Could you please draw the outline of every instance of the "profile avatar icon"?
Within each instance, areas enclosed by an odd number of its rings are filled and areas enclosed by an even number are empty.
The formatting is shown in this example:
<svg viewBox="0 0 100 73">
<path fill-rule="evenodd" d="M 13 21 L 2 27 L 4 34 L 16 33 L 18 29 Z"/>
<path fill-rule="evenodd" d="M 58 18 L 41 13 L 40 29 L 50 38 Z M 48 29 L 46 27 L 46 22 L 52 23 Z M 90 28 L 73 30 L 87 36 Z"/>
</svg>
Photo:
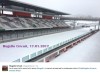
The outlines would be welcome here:
<svg viewBox="0 0 100 73">
<path fill-rule="evenodd" d="M 2 71 L 8 71 L 8 66 L 2 66 Z"/>
</svg>

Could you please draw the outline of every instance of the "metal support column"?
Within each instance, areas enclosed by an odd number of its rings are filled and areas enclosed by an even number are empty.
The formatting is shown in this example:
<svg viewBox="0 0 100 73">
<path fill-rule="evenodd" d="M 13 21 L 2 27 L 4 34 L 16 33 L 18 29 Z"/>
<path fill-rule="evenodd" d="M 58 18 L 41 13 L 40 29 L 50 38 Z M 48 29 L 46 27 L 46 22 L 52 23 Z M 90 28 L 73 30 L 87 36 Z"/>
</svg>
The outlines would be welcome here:
<svg viewBox="0 0 100 73">
<path fill-rule="evenodd" d="M 3 0 L 2 2 L 1 6 L 2 4 L 2 9 L 1 13 L 3 16 Z"/>
<path fill-rule="evenodd" d="M 99 28 L 100 26 L 100 22 L 99 20 L 98 30 L 100 30 Z"/>
</svg>

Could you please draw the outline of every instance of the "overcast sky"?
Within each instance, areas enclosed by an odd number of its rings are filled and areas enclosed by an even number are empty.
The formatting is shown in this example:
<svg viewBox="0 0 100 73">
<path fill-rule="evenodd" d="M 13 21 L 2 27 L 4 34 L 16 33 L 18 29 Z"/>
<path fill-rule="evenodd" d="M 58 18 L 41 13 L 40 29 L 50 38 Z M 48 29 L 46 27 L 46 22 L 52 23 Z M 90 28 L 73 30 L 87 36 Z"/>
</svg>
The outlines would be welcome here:
<svg viewBox="0 0 100 73">
<path fill-rule="evenodd" d="M 69 13 L 73 15 L 84 15 L 88 16 L 86 15 L 93 16 L 100 17 L 100 0 L 17 0 L 20 1 L 31 4 L 35 5 L 40 6 L 51 9 L 64 12 Z"/>
</svg>

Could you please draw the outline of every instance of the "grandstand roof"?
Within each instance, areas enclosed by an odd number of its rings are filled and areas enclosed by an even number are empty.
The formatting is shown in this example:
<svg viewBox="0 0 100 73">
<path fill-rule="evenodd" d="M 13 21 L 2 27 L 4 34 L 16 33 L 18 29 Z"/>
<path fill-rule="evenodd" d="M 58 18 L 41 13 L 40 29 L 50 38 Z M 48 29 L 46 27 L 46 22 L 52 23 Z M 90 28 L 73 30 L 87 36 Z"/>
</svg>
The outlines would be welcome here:
<svg viewBox="0 0 100 73">
<path fill-rule="evenodd" d="M 45 8 L 38 6 L 25 3 L 17 1 L 11 0 L 0 0 L 0 6 L 3 1 L 4 5 L 6 3 L 7 6 L 14 5 L 12 6 L 17 6 L 26 8 L 33 9 L 37 12 L 42 12 L 47 14 L 48 13 L 58 15 L 68 15 L 70 14 L 58 11 Z"/>
</svg>

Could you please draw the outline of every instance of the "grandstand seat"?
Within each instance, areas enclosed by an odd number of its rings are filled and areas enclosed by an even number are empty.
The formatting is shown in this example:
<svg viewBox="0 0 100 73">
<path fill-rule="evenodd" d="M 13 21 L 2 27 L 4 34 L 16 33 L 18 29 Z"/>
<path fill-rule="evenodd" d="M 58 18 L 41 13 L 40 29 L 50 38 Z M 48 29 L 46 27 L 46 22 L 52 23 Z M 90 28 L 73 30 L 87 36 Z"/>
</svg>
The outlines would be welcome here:
<svg viewBox="0 0 100 73">
<path fill-rule="evenodd" d="M 9 29 L 9 30 L 12 29 L 10 30 L 19 29 L 28 29 L 41 28 L 47 28 L 60 27 L 68 27 L 68 25 L 62 20 L 58 20 L 50 19 L 52 20 L 48 19 L 42 19 L 28 18 L 16 17 L 2 16 L 0 18 L 0 28 L 2 29 L 6 29 L 4 30 Z"/>
</svg>

